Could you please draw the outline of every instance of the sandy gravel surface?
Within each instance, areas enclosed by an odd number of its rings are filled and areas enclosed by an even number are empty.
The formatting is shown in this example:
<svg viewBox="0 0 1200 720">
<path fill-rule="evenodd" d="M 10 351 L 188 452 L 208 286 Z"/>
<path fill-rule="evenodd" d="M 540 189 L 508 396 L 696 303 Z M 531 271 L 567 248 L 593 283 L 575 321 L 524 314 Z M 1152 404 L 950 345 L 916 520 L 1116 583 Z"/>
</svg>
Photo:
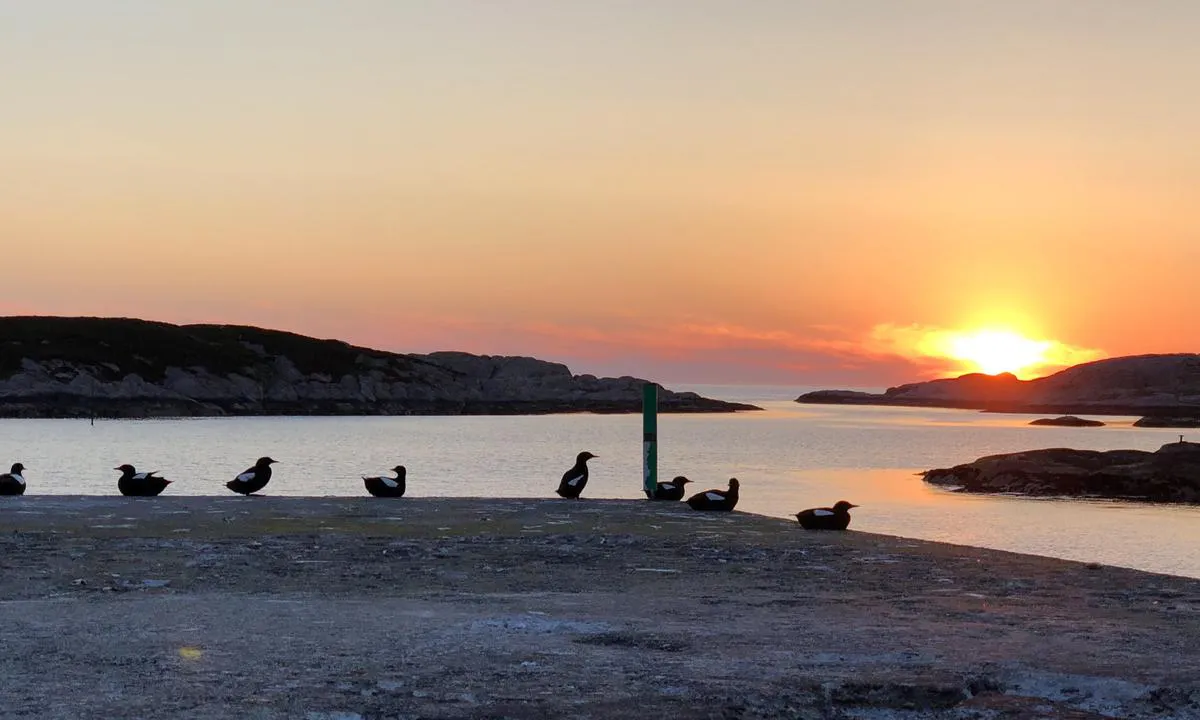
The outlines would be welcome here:
<svg viewBox="0 0 1200 720">
<path fill-rule="evenodd" d="M 869 534 L 804 532 L 793 523 L 741 513 L 715 516 L 692 512 L 685 505 L 626 501 L 320 498 L 30 497 L 0 499 L 0 716 L 6 718 L 542 718 L 1200 718 L 1200 581 Z"/>
</svg>

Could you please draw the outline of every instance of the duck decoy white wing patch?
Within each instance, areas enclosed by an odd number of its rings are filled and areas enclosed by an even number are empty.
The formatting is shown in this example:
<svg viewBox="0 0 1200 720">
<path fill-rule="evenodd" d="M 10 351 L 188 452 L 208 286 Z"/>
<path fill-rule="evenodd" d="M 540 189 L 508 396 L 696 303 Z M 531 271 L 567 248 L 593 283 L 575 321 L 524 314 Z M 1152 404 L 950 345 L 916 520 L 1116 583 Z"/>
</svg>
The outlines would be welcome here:
<svg viewBox="0 0 1200 720">
<path fill-rule="evenodd" d="M 11 478 L 21 485 L 25 485 L 26 482 L 21 474 L 17 474 L 9 474 L 6 476 Z"/>
<path fill-rule="evenodd" d="M 390 488 L 394 488 L 398 487 L 398 482 L 392 478 L 386 477 L 381 477 L 377 479 L 381 479 L 384 485 Z"/>
<path fill-rule="evenodd" d="M 248 471 L 241 474 L 236 477 L 235 480 L 241 482 L 248 482 L 252 481 L 256 477 L 256 473 L 252 471 Z"/>
<path fill-rule="evenodd" d="M 814 511 L 814 516 L 831 516 L 835 514 L 834 512 L 828 510 L 818 509 Z"/>
<path fill-rule="evenodd" d="M 705 495 L 706 498 L 711 501 L 717 502 L 726 500 L 725 496 L 721 495 L 711 492 L 706 492 Z"/>
<path fill-rule="evenodd" d="M 567 484 L 572 487 L 574 487 L 582 480 L 582 476 L 577 476 L 568 480 Z"/>
</svg>

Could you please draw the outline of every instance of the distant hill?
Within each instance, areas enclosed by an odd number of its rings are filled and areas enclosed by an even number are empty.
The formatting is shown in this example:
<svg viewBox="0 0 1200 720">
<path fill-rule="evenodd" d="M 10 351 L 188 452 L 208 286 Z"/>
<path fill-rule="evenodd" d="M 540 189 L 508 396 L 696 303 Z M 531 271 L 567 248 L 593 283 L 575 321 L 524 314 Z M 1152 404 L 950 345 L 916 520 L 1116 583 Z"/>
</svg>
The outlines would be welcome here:
<svg viewBox="0 0 1200 720">
<path fill-rule="evenodd" d="M 564 365 L 528 357 L 482 356 L 458 352 L 438 352 L 425 355 L 392 353 L 275 330 L 229 325 L 179 325 L 124 318 L 55 317 L 0 317 L 0 417 L 139 417 L 233 415 L 498 414 L 641 411 L 642 378 L 607 378 L 574 374 Z M 660 409 L 664 412 L 729 412 L 759 408 L 659 389 Z"/>
<path fill-rule="evenodd" d="M 907 384 L 891 388 L 881 394 L 839 390 L 822 390 L 801 395 L 796 402 L 807 403 L 891 405 L 964 408 L 1003 412 L 1039 413 L 1144 415 L 1164 418 L 1200 416 L 1200 354 L 1164 354 L 1120 357 L 1080 364 L 1046 377 L 1023 381 L 1008 373 L 992 376 L 975 373 L 955 378 Z"/>
</svg>

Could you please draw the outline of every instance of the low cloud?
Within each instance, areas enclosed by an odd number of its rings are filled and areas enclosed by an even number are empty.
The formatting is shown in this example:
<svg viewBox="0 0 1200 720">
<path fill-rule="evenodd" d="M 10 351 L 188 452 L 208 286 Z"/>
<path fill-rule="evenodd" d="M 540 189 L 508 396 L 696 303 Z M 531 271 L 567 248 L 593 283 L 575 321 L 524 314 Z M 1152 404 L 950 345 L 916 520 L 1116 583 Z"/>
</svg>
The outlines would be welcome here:
<svg viewBox="0 0 1200 720">
<path fill-rule="evenodd" d="M 564 362 L 575 372 L 603 375 L 636 375 L 675 382 L 784 384 L 800 387 L 832 386 L 877 388 L 930 376 L 931 372 L 923 360 L 885 351 L 827 327 L 798 331 L 749 327 L 735 324 L 686 322 L 658 326 L 635 319 L 613 324 L 491 323 L 460 319 L 406 324 L 405 332 L 376 345 L 411 352 L 451 349 L 487 354 L 522 354 Z"/>
<path fill-rule="evenodd" d="M 404 319 L 395 318 L 355 334 L 354 342 L 405 352 L 453 350 L 496 355 L 530 355 L 567 364 L 573 372 L 603 375 L 635 375 L 672 383 L 751 383 L 795 386 L 799 388 L 834 387 L 879 389 L 898 384 L 961 374 L 971 369 L 938 351 L 957 331 L 925 325 L 883 324 L 857 331 L 824 325 L 792 330 L 734 324 L 688 321 L 658 324 L 634 316 L 586 323 L 518 322 L 491 322 L 467 317 Z M 1049 341 L 1042 370 L 1048 372 L 1104 356 L 1100 351 Z"/>
<path fill-rule="evenodd" d="M 869 352 L 908 358 L 929 368 L 935 377 L 955 376 L 973 368 L 964 368 L 964 360 L 952 350 L 972 334 L 968 332 L 932 326 L 881 324 L 873 327 L 864 343 Z M 1107 354 L 1100 350 L 1071 345 L 1054 340 L 1037 338 L 1019 338 L 1035 351 L 1033 355 L 1039 358 L 1018 373 L 1025 378 L 1044 376 L 1070 366 L 1103 358 Z"/>
</svg>

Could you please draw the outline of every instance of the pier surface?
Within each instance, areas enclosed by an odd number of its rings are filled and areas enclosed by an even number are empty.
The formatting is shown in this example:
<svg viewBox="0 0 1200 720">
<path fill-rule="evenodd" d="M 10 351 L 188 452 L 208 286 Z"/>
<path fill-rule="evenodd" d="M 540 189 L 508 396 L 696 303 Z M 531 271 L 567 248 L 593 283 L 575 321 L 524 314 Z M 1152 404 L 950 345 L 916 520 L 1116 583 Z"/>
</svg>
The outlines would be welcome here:
<svg viewBox="0 0 1200 720">
<path fill-rule="evenodd" d="M 31 496 L 0 499 L 0 718 L 306 718 L 312 720 L 395 718 L 956 718 L 1200 718 L 1200 580 L 870 534 L 805 532 L 792 522 L 746 514 L 697 514 L 681 503 L 591 500 L 173 497 L 145 498 Z"/>
</svg>

